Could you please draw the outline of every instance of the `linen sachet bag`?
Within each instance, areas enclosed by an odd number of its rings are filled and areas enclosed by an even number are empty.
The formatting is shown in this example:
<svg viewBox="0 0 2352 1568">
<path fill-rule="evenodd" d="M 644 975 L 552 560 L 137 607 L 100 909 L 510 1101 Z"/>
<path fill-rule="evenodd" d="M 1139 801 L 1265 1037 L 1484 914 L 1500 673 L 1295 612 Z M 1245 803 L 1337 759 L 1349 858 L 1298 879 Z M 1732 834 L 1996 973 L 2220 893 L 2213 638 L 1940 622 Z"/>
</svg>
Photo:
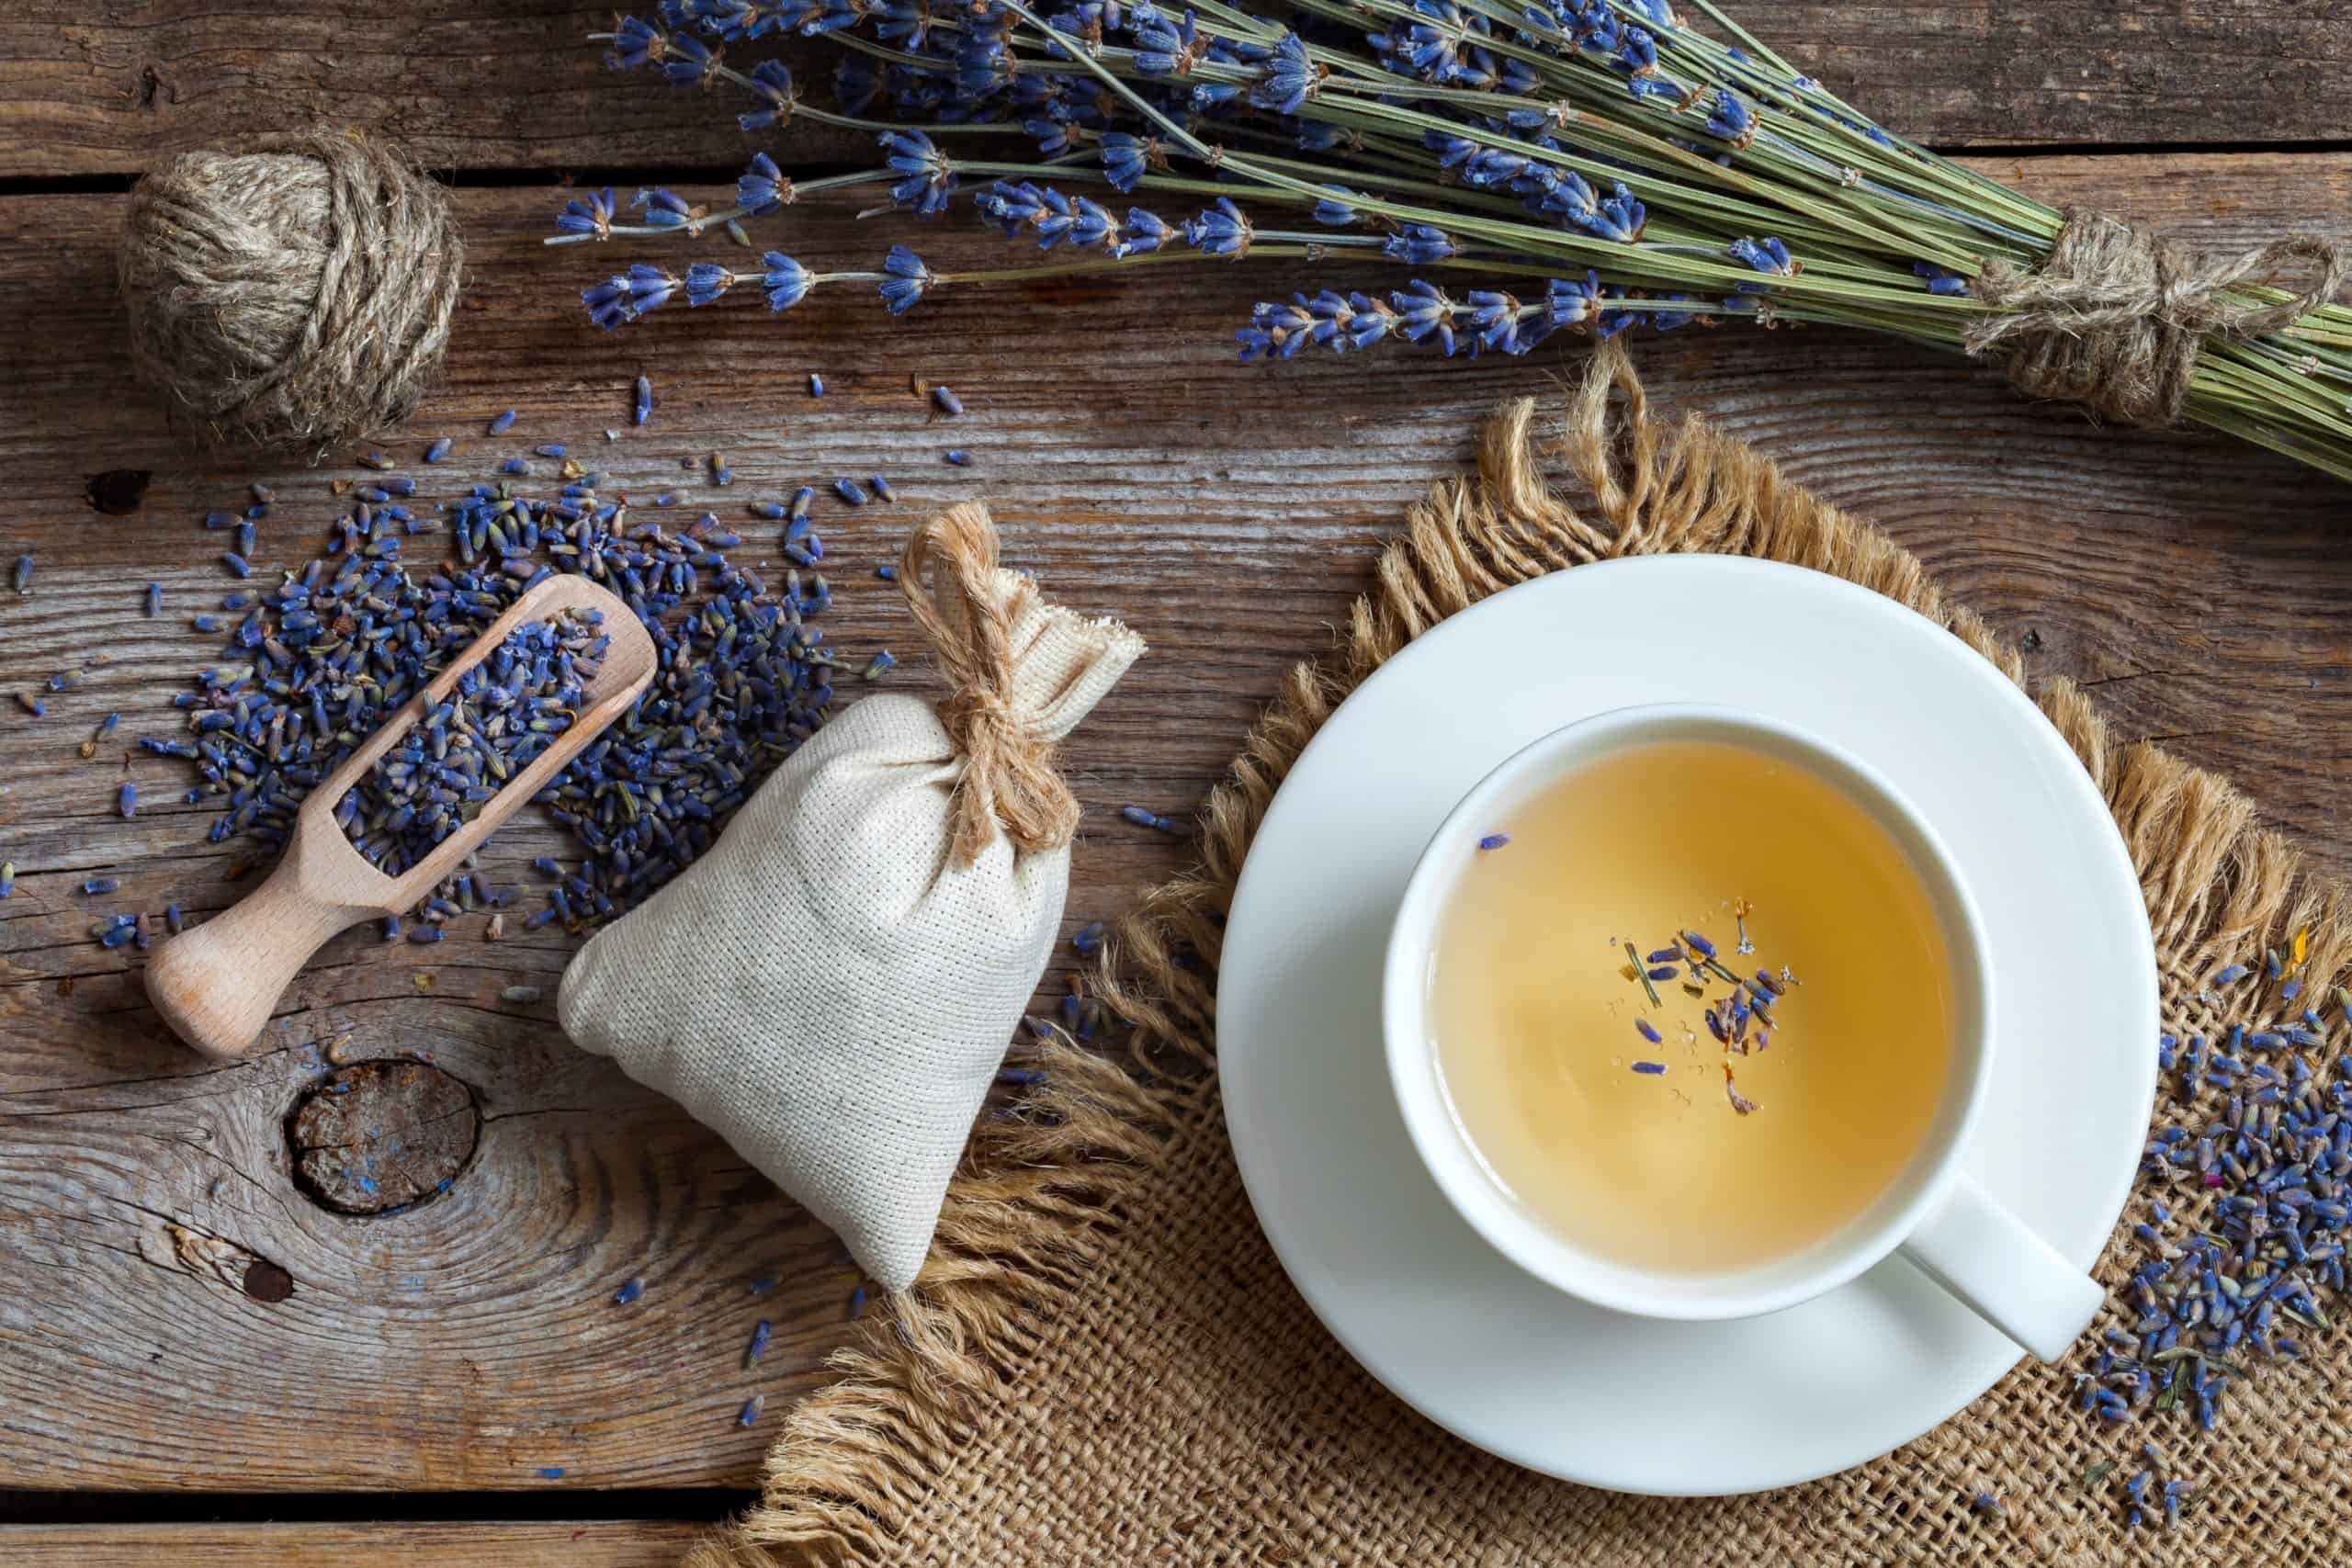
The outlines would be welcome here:
<svg viewBox="0 0 2352 1568">
<path fill-rule="evenodd" d="M 951 1175 L 1058 931 L 1079 809 L 1051 754 L 1144 649 L 1125 627 L 1044 603 L 1033 582 L 999 566 L 996 532 L 985 506 L 967 502 L 928 522 L 904 549 L 899 581 L 953 689 L 938 705 L 906 693 L 870 695 L 834 717 L 774 773 L 701 860 L 650 900 L 588 942 L 562 977 L 558 1011 L 569 1037 L 677 1101 L 830 1226 L 876 1281 L 897 1291 L 911 1285 L 925 1257 Z"/>
</svg>

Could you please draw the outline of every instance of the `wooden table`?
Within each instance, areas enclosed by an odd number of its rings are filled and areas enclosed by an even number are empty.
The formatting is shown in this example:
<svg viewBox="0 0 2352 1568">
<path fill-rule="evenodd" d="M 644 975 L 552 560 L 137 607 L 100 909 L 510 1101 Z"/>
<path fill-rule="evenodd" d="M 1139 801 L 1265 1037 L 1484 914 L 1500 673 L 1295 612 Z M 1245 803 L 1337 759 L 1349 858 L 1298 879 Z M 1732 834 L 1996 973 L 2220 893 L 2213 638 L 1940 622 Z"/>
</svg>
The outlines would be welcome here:
<svg viewBox="0 0 2352 1568">
<path fill-rule="evenodd" d="M 1012 554 L 1069 604 L 1124 615 L 1154 649 L 1088 725 L 1069 761 L 1086 811 L 1069 919 L 1104 916 L 1181 863 L 1184 847 L 1120 822 L 1125 802 L 1182 814 L 1204 795 L 1289 662 L 1319 651 L 1408 500 L 1464 459 L 1475 417 L 1504 394 L 1549 390 L 1562 359 L 1233 362 L 1229 334 L 1252 302 L 1311 279 L 1252 273 L 944 294 L 898 323 L 864 299 L 820 295 L 794 313 L 682 308 L 616 335 L 590 328 L 574 291 L 625 250 L 543 252 L 564 179 L 717 194 L 748 155 L 727 103 L 604 76 L 582 37 L 608 16 L 566 1 L 28 0 L 0 24 L 0 560 L 37 556 L 33 595 L 0 594 L 0 693 L 104 657 L 41 720 L 0 713 L 0 855 L 20 870 L 0 920 L 0 1559 L 82 1562 L 299 1561 L 360 1547 L 416 1562 L 655 1562 L 743 1495 L 776 1419 L 842 1337 L 854 1280 L 830 1237 L 679 1111 L 564 1043 L 549 1006 L 502 1001 L 508 985 L 553 987 L 572 942 L 551 932 L 422 949 L 341 938 L 295 987 L 256 1061 L 211 1067 L 173 1043 L 141 998 L 136 956 L 87 940 L 93 908 L 218 910 L 238 894 L 253 851 L 209 845 L 175 764 L 133 758 L 149 806 L 132 821 L 112 812 L 121 744 L 76 754 L 100 716 L 120 711 L 123 736 L 170 733 L 168 698 L 213 651 L 187 618 L 228 587 L 197 517 L 260 477 L 281 492 L 259 555 L 300 561 L 322 542 L 342 467 L 254 472 L 176 448 L 129 378 L 110 254 L 130 181 L 165 156 L 239 132 L 340 118 L 402 138 L 457 183 L 472 272 L 441 389 L 388 447 L 410 468 L 426 438 L 455 434 L 469 482 L 503 446 L 479 436 L 490 412 L 523 408 L 514 439 L 580 444 L 626 489 L 676 484 L 680 460 L 723 449 L 739 477 L 721 511 L 838 475 L 889 474 L 899 503 L 827 515 L 839 649 L 914 651 L 903 607 L 870 573 L 930 507 L 977 495 L 994 505 Z M 2018 400 L 1991 375 L 1855 333 L 1722 331 L 1643 344 L 1652 390 L 1751 438 L 1802 480 L 1884 525 L 2031 653 L 2033 671 L 2086 681 L 2124 728 L 2233 774 L 2327 866 L 2352 872 L 2337 827 L 2352 796 L 2352 568 L 2345 490 L 2267 454 L 2211 438 L 2116 432 Z M 1742 0 L 1743 19 L 1883 117 L 2051 201 L 2093 201 L 2215 245 L 2245 245 L 2298 220 L 2347 237 L 2352 161 L 2325 111 L 2352 93 L 2343 6 L 2249 0 L 2221 16 L 2173 0 L 1852 6 Z M 335 1213 L 293 1179 L 288 1112 L 334 1064 L 419 1058 L 445 1100 L 387 1098 L 385 1116 L 474 1118 L 447 1193 L 392 1216 Z M 862 265 L 913 224 L 811 202 L 780 223 L 810 265 Z M 499 880 L 566 844 L 552 827 L 523 820 L 494 845 Z M 919 236 L 940 265 L 1000 255 L 998 242 L 960 220 Z M 152 470 L 137 511 L 102 516 L 84 498 L 94 474 Z M 944 425 L 909 388 L 911 377 L 954 384 L 971 412 Z M 780 149 L 797 172 L 839 161 L 843 141 L 799 132 Z M 629 381 L 655 378 L 655 422 L 627 430 Z M 758 1316 L 777 1331 L 756 1373 L 740 1364 Z M 751 1392 L 767 1395 L 763 1427 L 735 1422 Z M 102 872 L 123 885 L 101 900 L 75 889 Z"/>
</svg>

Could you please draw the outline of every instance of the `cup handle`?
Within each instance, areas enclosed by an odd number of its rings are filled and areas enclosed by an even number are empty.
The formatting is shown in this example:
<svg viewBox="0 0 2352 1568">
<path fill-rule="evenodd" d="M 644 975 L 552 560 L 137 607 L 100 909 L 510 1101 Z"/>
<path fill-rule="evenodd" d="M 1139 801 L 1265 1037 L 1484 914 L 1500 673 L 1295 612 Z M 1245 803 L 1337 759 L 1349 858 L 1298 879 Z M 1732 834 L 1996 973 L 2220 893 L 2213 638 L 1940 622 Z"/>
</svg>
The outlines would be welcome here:
<svg viewBox="0 0 2352 1568">
<path fill-rule="evenodd" d="M 2106 1297 L 2102 1288 L 2060 1256 L 2039 1235 L 1992 1199 L 1968 1173 L 1954 1172 L 1940 1204 L 1899 1247 L 1905 1256 L 1987 1323 L 2045 1362 L 2056 1362 L 2086 1329 Z"/>
</svg>

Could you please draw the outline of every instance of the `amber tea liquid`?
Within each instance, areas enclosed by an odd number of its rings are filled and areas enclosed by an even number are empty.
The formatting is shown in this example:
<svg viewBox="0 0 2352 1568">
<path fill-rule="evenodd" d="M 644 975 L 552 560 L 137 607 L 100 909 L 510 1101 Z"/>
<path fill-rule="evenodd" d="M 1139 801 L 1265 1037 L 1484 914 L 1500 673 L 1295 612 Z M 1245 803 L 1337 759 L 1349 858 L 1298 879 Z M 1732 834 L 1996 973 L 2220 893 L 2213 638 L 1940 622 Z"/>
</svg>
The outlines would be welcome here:
<svg viewBox="0 0 2352 1568">
<path fill-rule="evenodd" d="M 1440 1075 L 1454 1115 L 1495 1181 L 1537 1220 L 1572 1243 L 1626 1266 L 1673 1272 L 1725 1273 L 1786 1258 L 1840 1231 L 1895 1183 L 1928 1135 L 1950 1089 L 1957 1014 L 1947 941 L 1928 891 L 1901 846 L 1866 808 L 1799 763 L 1720 740 L 1668 740 L 1634 746 L 1581 765 L 1487 829 L 1509 841 L 1477 853 L 1451 894 L 1431 956 L 1427 1003 Z"/>
</svg>

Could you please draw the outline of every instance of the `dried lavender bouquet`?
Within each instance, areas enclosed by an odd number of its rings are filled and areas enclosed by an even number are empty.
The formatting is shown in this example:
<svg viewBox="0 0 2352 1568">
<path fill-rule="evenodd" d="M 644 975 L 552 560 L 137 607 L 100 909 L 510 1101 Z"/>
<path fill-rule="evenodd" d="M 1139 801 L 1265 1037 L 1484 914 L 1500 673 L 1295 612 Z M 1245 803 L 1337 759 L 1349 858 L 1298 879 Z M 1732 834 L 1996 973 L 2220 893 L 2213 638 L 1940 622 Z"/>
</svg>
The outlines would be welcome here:
<svg viewBox="0 0 2352 1568">
<path fill-rule="evenodd" d="M 772 250 L 757 270 L 698 260 L 683 273 L 640 263 L 582 291 L 600 325 L 633 321 L 680 294 L 702 306 L 749 285 L 781 310 L 822 284 L 871 282 L 895 315 L 940 288 L 1102 269 L 1282 258 L 1336 264 L 1376 258 L 1403 271 L 1401 287 L 1376 292 L 1334 288 L 1260 303 L 1238 333 L 1243 357 L 1293 355 L 1310 344 L 1351 353 L 1402 340 L 1451 353 L 1526 353 L 1556 332 L 1611 333 L 1729 318 L 1862 326 L 1997 360 L 2030 395 L 2077 399 L 2109 421 L 2158 426 L 2192 419 L 2352 479 L 2352 309 L 2337 303 L 2348 268 L 2340 247 L 2299 235 L 2233 257 L 2201 258 L 2094 210 L 2058 211 L 1892 134 L 1811 80 L 1706 0 L 1692 0 L 1712 32 L 1684 24 L 1665 0 L 1199 0 L 1180 10 L 1104 0 L 1044 12 L 1021 0 L 662 0 L 657 21 L 625 17 L 602 40 L 615 69 L 653 68 L 682 85 L 730 85 L 749 96 L 739 123 L 757 134 L 800 118 L 877 133 L 880 166 L 794 184 L 763 152 L 740 180 L 734 207 L 705 211 L 660 188 L 638 192 L 629 221 L 608 189 L 567 205 L 554 245 L 628 234 L 729 232 L 819 190 L 883 186 L 894 205 L 933 218 L 967 187 L 987 220 L 1055 254 L 1044 265 L 942 273 L 897 245 L 876 271 L 815 272 Z M 829 38 L 840 50 L 832 108 L 811 104 L 772 50 L 792 33 Z"/>
</svg>

